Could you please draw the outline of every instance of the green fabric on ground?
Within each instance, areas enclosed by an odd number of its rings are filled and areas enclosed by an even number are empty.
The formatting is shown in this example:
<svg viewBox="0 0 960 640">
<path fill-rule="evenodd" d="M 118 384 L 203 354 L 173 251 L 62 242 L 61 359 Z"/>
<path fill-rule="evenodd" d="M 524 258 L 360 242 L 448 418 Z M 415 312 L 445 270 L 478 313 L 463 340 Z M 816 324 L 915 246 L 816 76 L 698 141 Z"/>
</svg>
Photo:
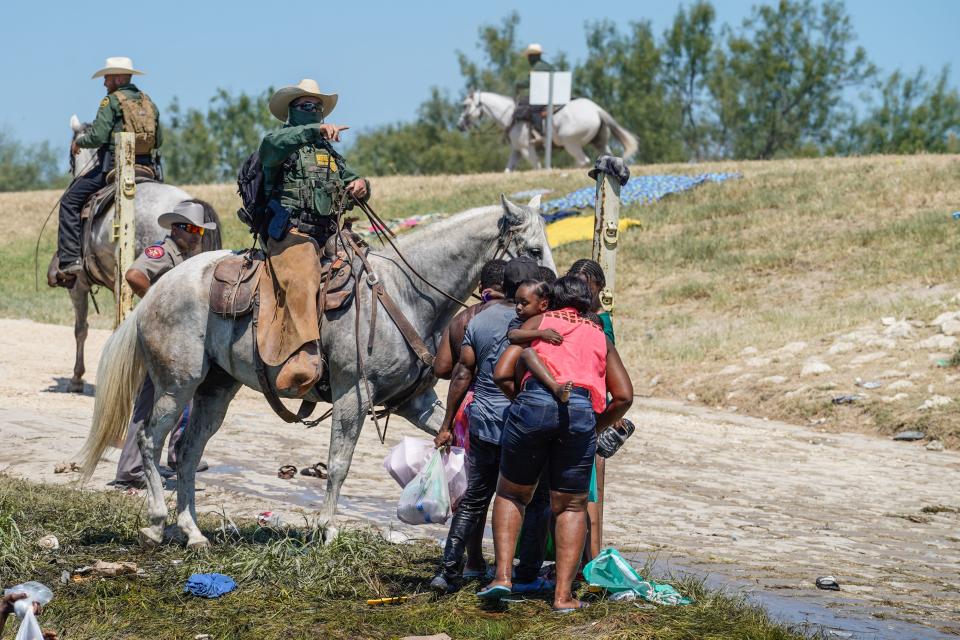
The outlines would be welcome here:
<svg viewBox="0 0 960 640">
<path fill-rule="evenodd" d="M 583 568 L 583 573 L 589 584 L 601 587 L 610 592 L 617 593 L 632 590 L 638 597 L 651 603 L 669 605 L 684 605 L 693 603 L 692 599 L 681 595 L 675 588 L 667 584 L 660 584 L 643 578 L 615 548 L 605 548 L 590 562 Z"/>
</svg>

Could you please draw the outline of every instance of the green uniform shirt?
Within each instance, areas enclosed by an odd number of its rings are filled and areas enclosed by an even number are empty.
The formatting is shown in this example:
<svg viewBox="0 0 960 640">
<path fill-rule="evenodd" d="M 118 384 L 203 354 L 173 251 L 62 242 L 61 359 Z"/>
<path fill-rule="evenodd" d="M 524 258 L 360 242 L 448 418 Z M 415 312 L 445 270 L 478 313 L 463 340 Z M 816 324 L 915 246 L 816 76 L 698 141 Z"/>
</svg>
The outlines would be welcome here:
<svg viewBox="0 0 960 640">
<path fill-rule="evenodd" d="M 272 194 L 278 170 L 292 154 L 296 153 L 292 167 L 279 176 L 279 202 L 296 218 L 314 219 L 329 216 L 332 212 L 334 194 L 360 176 L 339 158 L 331 154 L 322 136 L 319 123 L 304 125 L 286 125 L 265 135 L 258 150 L 264 173 L 264 186 L 266 194 Z M 370 192 L 369 182 L 367 182 L 367 199 Z"/>
<path fill-rule="evenodd" d="M 530 90 L 529 73 L 524 79 L 516 83 L 515 94 L 518 99 L 523 98 L 529 99 L 529 88 Z M 541 59 L 531 65 L 530 71 L 544 72 L 555 71 L 554 67 L 550 64 Z"/>
<path fill-rule="evenodd" d="M 82 148 L 97 148 L 106 145 L 108 151 L 112 153 L 115 147 L 114 134 L 123 130 L 123 124 L 122 113 L 119 101 L 114 92 L 104 98 L 101 102 L 94 122 L 86 132 L 76 138 L 76 144 Z M 139 99 L 141 95 L 140 91 L 132 82 L 122 86 L 116 90 L 124 93 L 126 97 L 133 99 Z M 156 135 L 156 149 L 162 145 L 162 132 L 159 120 L 159 110 L 157 110 Z"/>
</svg>

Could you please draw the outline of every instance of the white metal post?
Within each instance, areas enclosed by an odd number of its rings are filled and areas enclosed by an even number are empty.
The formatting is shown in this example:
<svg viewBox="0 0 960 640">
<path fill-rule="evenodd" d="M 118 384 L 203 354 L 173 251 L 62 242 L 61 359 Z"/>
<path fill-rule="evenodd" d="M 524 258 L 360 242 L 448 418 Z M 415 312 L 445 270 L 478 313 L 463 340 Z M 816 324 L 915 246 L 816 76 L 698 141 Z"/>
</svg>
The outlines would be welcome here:
<svg viewBox="0 0 960 640">
<path fill-rule="evenodd" d="M 619 180 L 599 171 L 596 180 L 595 227 L 592 258 L 601 264 L 605 277 L 606 286 L 600 293 L 600 301 L 604 309 L 609 312 L 613 312 L 616 275 L 616 254 L 619 238 L 620 185 Z M 597 478 L 598 510 L 595 525 L 596 531 L 590 532 L 593 538 L 592 545 L 596 548 L 603 548 L 603 509 L 605 489 L 605 458 L 597 456 L 595 460 Z"/>
<path fill-rule="evenodd" d="M 553 128 L 552 124 L 553 118 L 553 92 L 554 74 L 551 70 L 549 73 L 547 111 L 545 129 L 546 127 L 545 144 L 545 166 L 548 170 L 552 168 L 552 148 Z"/>
<path fill-rule="evenodd" d="M 601 302 L 605 310 L 612 312 L 614 305 L 614 299 L 616 276 L 616 255 L 619 239 L 620 185 L 619 180 L 601 172 L 597 176 L 597 189 L 595 209 L 595 230 L 592 255 L 593 259 L 600 263 L 605 275 L 606 286 L 600 295 Z"/>
<path fill-rule="evenodd" d="M 114 229 L 116 267 L 114 291 L 116 304 L 115 327 L 119 325 L 133 309 L 134 295 L 124 276 L 136 257 L 135 210 L 135 133 L 120 132 L 115 135 L 115 169 L 116 191 Z"/>
</svg>

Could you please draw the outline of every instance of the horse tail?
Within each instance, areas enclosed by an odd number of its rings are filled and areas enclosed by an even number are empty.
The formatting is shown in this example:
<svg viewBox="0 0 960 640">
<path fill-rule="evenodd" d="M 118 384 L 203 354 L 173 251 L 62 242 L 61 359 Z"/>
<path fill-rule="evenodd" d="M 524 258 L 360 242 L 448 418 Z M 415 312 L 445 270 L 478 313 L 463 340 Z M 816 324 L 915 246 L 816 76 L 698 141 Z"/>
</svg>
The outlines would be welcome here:
<svg viewBox="0 0 960 640">
<path fill-rule="evenodd" d="M 621 125 L 607 112 L 602 108 L 597 106 L 603 124 L 609 127 L 613 135 L 623 147 L 623 159 L 628 162 L 638 150 L 638 141 L 635 135 Z"/>
<path fill-rule="evenodd" d="M 97 371 L 95 404 L 91 428 L 80 455 L 82 459 L 82 481 L 90 479 L 103 453 L 108 446 L 122 442 L 131 416 L 133 403 L 146 375 L 145 362 L 139 342 L 139 333 L 137 325 L 138 307 L 123 322 L 107 341 L 102 352 Z"/>
</svg>

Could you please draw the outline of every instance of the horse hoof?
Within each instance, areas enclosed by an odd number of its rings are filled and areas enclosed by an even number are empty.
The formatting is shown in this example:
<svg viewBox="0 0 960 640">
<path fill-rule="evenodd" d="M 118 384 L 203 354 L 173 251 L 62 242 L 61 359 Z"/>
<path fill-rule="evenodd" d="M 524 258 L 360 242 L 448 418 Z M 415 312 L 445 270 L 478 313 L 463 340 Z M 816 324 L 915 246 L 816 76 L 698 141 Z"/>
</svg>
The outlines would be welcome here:
<svg viewBox="0 0 960 640">
<path fill-rule="evenodd" d="M 140 528 L 138 536 L 140 544 L 146 549 L 150 549 L 158 547 L 162 542 L 162 534 L 158 534 L 150 527 Z"/>
<path fill-rule="evenodd" d="M 206 537 L 202 536 L 200 538 L 188 541 L 187 548 L 191 550 L 197 550 L 206 549 L 212 546 L 210 542 Z"/>
<path fill-rule="evenodd" d="M 324 545 L 329 545 L 333 543 L 337 538 L 339 534 L 339 528 L 331 525 L 324 528 L 323 531 L 323 539 Z"/>
<path fill-rule="evenodd" d="M 79 380 L 72 380 L 68 383 L 67 390 L 70 393 L 83 393 L 85 389 L 85 382 L 81 379 Z"/>
</svg>

